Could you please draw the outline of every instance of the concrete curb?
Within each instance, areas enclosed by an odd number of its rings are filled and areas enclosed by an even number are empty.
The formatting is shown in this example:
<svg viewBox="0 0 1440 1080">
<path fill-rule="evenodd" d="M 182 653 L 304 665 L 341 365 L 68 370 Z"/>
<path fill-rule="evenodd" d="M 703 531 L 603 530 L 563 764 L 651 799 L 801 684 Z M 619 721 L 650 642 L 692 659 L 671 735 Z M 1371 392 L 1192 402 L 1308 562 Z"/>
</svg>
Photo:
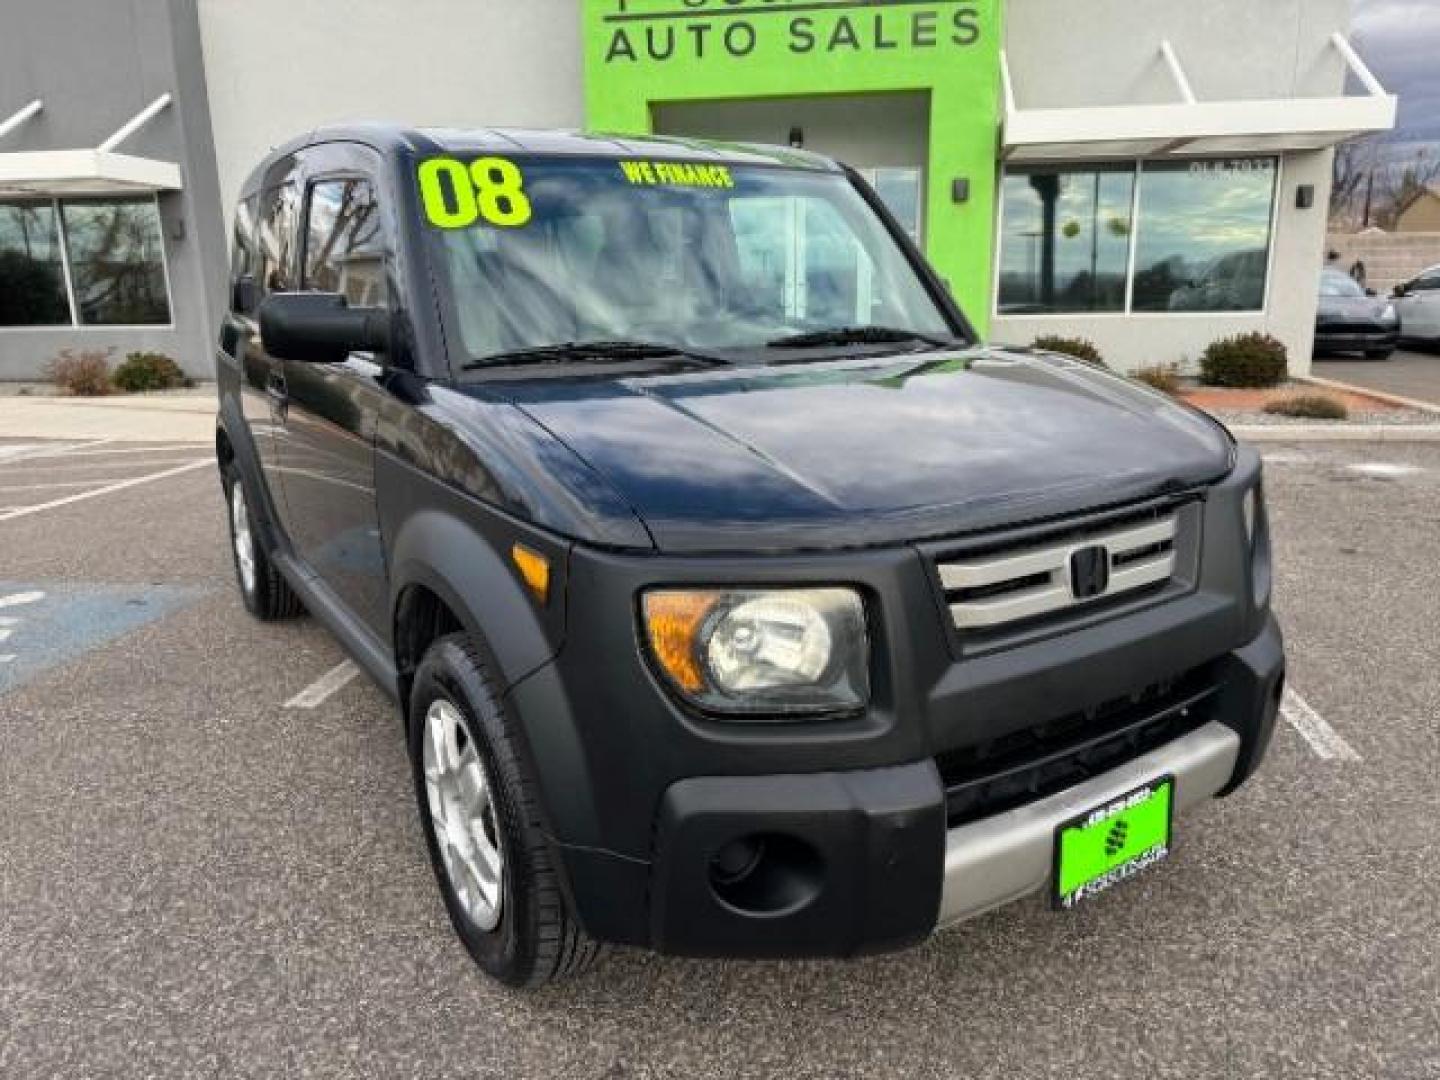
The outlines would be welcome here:
<svg viewBox="0 0 1440 1080">
<path fill-rule="evenodd" d="M 1440 405 L 1433 403 L 1405 397 L 1341 381 L 1312 376 L 1296 376 L 1296 381 L 1321 387 L 1343 391 L 1382 402 L 1440 416 Z"/>
<path fill-rule="evenodd" d="M 1343 425 L 1304 424 L 1300 425 L 1236 425 L 1229 429 L 1238 440 L 1253 443 L 1369 442 L 1388 443 L 1440 443 L 1440 425 Z"/>
</svg>

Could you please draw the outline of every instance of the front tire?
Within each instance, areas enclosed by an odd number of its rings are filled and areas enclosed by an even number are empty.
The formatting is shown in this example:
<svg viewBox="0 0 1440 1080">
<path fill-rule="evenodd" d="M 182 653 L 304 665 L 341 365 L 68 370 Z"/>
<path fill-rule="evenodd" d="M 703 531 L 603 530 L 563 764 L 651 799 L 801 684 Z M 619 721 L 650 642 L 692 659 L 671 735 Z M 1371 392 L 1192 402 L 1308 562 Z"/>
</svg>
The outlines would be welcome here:
<svg viewBox="0 0 1440 1080">
<path fill-rule="evenodd" d="M 1388 360 L 1393 356 L 1394 348 L 1383 348 L 1377 349 L 1366 350 L 1365 355 L 1367 359 L 1374 361 L 1383 361 Z"/>
<path fill-rule="evenodd" d="M 262 541 L 239 469 L 233 461 L 223 466 L 222 473 L 224 492 L 226 498 L 232 558 L 238 586 L 246 609 L 254 616 L 264 621 L 274 621 L 296 617 L 304 611 L 301 601 L 271 561 Z"/>
<path fill-rule="evenodd" d="M 531 988 L 586 970 L 599 956 L 602 948 L 587 936 L 570 911 L 543 827 L 537 787 L 521 754 L 513 722 L 506 714 L 482 656 L 467 635 L 455 634 L 437 640 L 427 652 L 415 676 L 408 712 L 409 747 L 417 801 L 432 866 L 453 927 L 475 962 L 492 977 L 511 986 Z"/>
</svg>

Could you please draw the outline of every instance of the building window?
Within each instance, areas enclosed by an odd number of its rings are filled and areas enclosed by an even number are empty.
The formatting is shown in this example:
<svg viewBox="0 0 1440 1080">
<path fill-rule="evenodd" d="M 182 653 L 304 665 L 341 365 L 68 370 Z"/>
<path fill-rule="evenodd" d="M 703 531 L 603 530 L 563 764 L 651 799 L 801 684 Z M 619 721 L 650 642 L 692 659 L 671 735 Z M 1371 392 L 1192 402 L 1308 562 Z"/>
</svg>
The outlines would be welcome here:
<svg viewBox="0 0 1440 1080">
<path fill-rule="evenodd" d="M 1125 309 L 1135 168 L 1119 166 L 1079 170 L 1041 169 L 1006 174 L 1003 186 L 1003 233 L 999 288 L 999 311 L 1003 314 L 1097 312 L 1119 312 Z"/>
<path fill-rule="evenodd" d="M 1014 170 L 1003 177 L 997 310 L 1000 315 L 1079 313 L 1261 311 L 1265 304 L 1277 168 L 1273 157 Z"/>
<path fill-rule="evenodd" d="M 0 327 L 152 325 L 169 323 L 171 317 L 158 208 L 153 197 L 116 199 L 80 199 L 0 202 Z"/>
<path fill-rule="evenodd" d="M 50 202 L 26 201 L 22 202 L 0 202 L 0 327 L 70 325 L 71 318 L 54 205 Z"/>
<path fill-rule="evenodd" d="M 1276 169 L 1272 158 L 1146 164 L 1141 173 L 1140 220 L 1136 257 L 1133 308 L 1137 311 L 1215 312 L 1263 310 L 1265 299 Z"/>
<path fill-rule="evenodd" d="M 387 299 L 384 241 L 381 218 L 371 183 L 360 179 L 319 181 L 311 189 L 306 239 L 304 289 L 342 294 L 354 307 L 385 306 Z"/>
<path fill-rule="evenodd" d="M 167 324 L 170 320 L 158 209 L 152 198 L 116 200 L 66 200 L 60 204 L 78 319 L 82 325 L 140 325 Z"/>
</svg>

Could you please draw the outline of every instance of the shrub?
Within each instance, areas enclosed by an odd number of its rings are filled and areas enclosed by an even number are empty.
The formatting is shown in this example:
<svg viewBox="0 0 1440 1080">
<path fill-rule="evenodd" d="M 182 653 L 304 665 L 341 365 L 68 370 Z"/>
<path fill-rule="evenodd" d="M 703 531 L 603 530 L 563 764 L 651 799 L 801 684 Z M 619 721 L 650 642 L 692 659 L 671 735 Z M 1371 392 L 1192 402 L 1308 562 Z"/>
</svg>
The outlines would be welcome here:
<svg viewBox="0 0 1440 1080">
<path fill-rule="evenodd" d="M 70 349 L 64 349 L 48 363 L 46 370 L 47 377 L 56 385 L 70 394 L 78 396 L 103 396 L 112 392 L 109 377 L 109 359 L 114 349 L 74 351 Z"/>
<path fill-rule="evenodd" d="M 1131 374 L 1133 378 L 1162 392 L 1173 396 L 1179 392 L 1181 385 L 1180 365 L 1172 363 L 1141 367 Z"/>
<path fill-rule="evenodd" d="M 1288 366 L 1288 357 L 1285 345 L 1270 335 L 1252 332 L 1213 342 L 1201 357 L 1201 380 L 1209 386 L 1262 388 L 1276 386 L 1286 377 Z"/>
<path fill-rule="evenodd" d="M 148 352 L 131 352 L 117 368 L 111 378 L 113 385 L 122 391 L 133 392 L 174 389 L 190 385 L 190 381 L 172 358 L 162 353 Z"/>
<path fill-rule="evenodd" d="M 1058 335 L 1043 335 L 1036 338 L 1032 344 L 1034 349 L 1064 354 L 1103 367 L 1107 366 L 1100 352 L 1093 342 L 1082 338 L 1069 338 Z"/>
<path fill-rule="evenodd" d="M 1319 394 L 1302 394 L 1273 401 L 1265 405 L 1264 410 L 1268 414 L 1320 420 L 1343 420 L 1348 418 L 1348 409 L 1343 402 L 1335 398 Z"/>
</svg>

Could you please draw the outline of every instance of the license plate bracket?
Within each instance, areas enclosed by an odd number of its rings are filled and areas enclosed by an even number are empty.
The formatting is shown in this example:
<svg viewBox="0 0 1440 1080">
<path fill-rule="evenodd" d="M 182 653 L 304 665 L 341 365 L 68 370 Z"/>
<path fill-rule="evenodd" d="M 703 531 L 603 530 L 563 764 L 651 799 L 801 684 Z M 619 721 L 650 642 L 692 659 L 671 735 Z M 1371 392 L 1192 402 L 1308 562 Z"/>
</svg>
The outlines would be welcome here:
<svg viewBox="0 0 1440 1080">
<path fill-rule="evenodd" d="M 1164 774 L 1084 812 L 1056 827 L 1052 881 L 1052 906 L 1066 911 L 1151 867 L 1168 856 L 1171 847 L 1175 778 Z"/>
</svg>

